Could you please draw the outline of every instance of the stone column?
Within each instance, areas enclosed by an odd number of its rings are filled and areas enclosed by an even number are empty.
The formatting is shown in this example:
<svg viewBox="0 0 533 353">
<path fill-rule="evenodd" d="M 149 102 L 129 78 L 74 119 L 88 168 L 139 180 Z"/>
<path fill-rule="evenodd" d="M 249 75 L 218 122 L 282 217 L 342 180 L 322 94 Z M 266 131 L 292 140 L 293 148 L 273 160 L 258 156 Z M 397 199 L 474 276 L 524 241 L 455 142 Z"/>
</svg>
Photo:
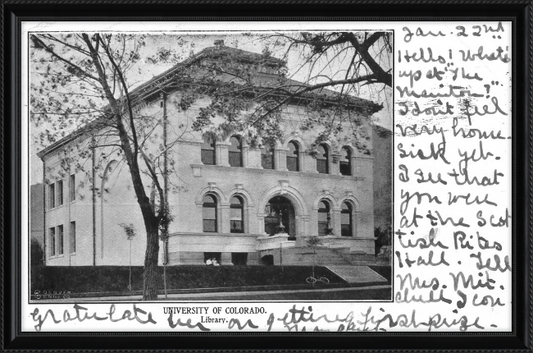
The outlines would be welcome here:
<svg viewBox="0 0 533 353">
<path fill-rule="evenodd" d="M 341 223 L 341 209 L 339 208 L 333 208 L 330 214 L 331 216 L 330 226 L 333 228 L 333 235 L 337 236 L 341 236 L 341 228 L 342 230 Z"/>
<path fill-rule="evenodd" d="M 228 155 L 230 143 L 222 142 L 217 142 L 215 147 L 216 151 L 216 165 L 221 166 L 225 166 L 229 167 L 229 153 Z"/>
<path fill-rule="evenodd" d="M 219 215 L 218 226 L 219 224 L 218 231 L 220 233 L 230 233 L 230 205 L 228 204 L 220 204 L 219 207 L 220 208 Z"/>
<path fill-rule="evenodd" d="M 341 175 L 340 170 L 340 163 L 339 163 L 341 155 L 337 153 L 331 153 L 331 156 L 329 166 L 329 171 L 331 175 Z"/>
<path fill-rule="evenodd" d="M 359 226 L 362 212 L 358 211 L 355 211 L 354 215 L 353 224 L 353 228 L 352 233 L 354 236 L 355 237 L 360 237 L 362 236 L 358 231 Z"/>
<path fill-rule="evenodd" d="M 275 168 L 276 170 L 287 171 L 288 171 L 286 161 L 286 157 L 288 149 L 282 148 L 277 148 L 274 150 L 274 154 Z"/>
<path fill-rule="evenodd" d="M 351 173 L 352 176 L 358 176 L 357 172 L 356 163 L 356 158 L 353 154 L 350 159 Z"/>
<path fill-rule="evenodd" d="M 248 153 L 248 162 L 247 167 L 250 168 L 262 169 L 261 160 L 261 149 L 257 148 L 249 148 Z"/>
<path fill-rule="evenodd" d="M 260 213 L 259 215 L 258 213 L 257 223 L 257 227 L 256 231 L 251 231 L 251 233 L 261 234 L 263 235 L 267 235 L 265 232 L 265 228 L 264 219 L 265 215 L 264 213 Z"/>
<path fill-rule="evenodd" d="M 243 145 L 242 148 L 242 166 L 247 168 L 250 163 L 249 158 L 250 149 L 248 145 Z"/>
</svg>

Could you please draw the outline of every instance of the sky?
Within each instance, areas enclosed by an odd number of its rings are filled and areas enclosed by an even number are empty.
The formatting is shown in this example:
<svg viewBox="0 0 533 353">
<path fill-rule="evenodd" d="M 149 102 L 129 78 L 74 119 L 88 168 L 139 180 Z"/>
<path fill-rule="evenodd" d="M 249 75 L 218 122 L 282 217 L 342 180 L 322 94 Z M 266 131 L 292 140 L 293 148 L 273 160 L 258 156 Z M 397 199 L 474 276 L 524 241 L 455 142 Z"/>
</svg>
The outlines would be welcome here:
<svg viewBox="0 0 533 353">
<path fill-rule="evenodd" d="M 141 52 L 141 59 L 128 73 L 128 83 L 134 87 L 145 82 L 169 69 L 177 63 L 201 51 L 205 48 L 214 46 L 214 41 L 223 40 L 225 45 L 260 54 L 267 46 L 273 56 L 280 58 L 286 50 L 272 46 L 273 41 L 263 38 L 264 34 L 248 34 L 196 34 L 179 34 L 150 33 L 145 39 L 146 45 Z M 390 88 L 383 90 L 375 85 L 369 85 L 358 88 L 357 97 L 371 100 L 377 103 L 383 104 L 384 108 L 373 116 L 374 123 L 392 130 L 392 113 L 391 92 Z M 309 72 L 309 65 L 306 65 L 300 49 L 291 50 L 287 58 L 288 76 L 296 81 L 308 82 Z M 319 62 L 320 71 L 313 71 L 319 77 L 309 83 L 322 83 L 325 77 L 342 78 L 343 72 L 338 69 L 347 66 L 351 57 L 340 56 L 329 61 Z M 42 181 L 42 162 L 35 154 L 44 147 L 35 143 L 31 137 L 47 126 L 37 126 L 30 124 L 30 157 L 31 185 Z M 159 48 L 172 49 L 174 56 L 167 62 L 152 63 L 149 59 L 157 53 Z M 390 67 L 390 62 L 380 62 L 385 69 Z M 30 73 L 30 80 L 36 81 L 39 77 Z"/>
</svg>

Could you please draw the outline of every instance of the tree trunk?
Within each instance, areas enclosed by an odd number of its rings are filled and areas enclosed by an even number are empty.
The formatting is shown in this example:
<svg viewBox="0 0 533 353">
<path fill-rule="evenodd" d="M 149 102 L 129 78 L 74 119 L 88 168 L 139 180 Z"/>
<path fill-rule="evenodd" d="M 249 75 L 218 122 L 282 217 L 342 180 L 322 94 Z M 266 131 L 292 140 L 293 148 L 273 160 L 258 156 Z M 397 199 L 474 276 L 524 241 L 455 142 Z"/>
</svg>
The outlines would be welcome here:
<svg viewBox="0 0 533 353">
<path fill-rule="evenodd" d="M 159 286 L 158 259 L 159 247 L 158 226 L 156 222 L 146 222 L 147 240 L 143 277 L 143 300 L 156 300 L 158 297 L 157 291 Z"/>
</svg>

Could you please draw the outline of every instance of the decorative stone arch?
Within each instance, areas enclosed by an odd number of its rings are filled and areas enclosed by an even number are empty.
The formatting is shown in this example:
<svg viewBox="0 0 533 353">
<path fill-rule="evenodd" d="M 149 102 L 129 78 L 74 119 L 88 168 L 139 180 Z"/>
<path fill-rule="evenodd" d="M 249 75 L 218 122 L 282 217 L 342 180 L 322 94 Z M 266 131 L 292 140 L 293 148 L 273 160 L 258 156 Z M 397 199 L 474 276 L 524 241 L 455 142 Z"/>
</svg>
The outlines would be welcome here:
<svg viewBox="0 0 533 353">
<path fill-rule="evenodd" d="M 354 208 L 357 212 L 360 212 L 360 205 L 359 201 L 355 197 L 352 192 L 346 192 L 346 194 L 342 197 L 340 198 L 338 202 L 337 207 L 340 208 L 343 202 L 347 202 L 351 203 Z"/>
<path fill-rule="evenodd" d="M 360 224 L 360 220 L 361 214 L 359 201 L 354 196 L 352 192 L 347 192 L 344 196 L 339 199 L 338 208 L 340 213 L 340 211 L 343 203 L 345 202 L 349 203 L 352 207 L 352 237 L 358 237 L 358 225 Z M 341 227 L 341 223 L 339 218 L 338 226 Z"/>
<path fill-rule="evenodd" d="M 295 232 L 297 238 L 305 236 L 309 233 L 309 215 L 307 207 L 303 197 L 298 190 L 290 186 L 288 181 L 280 180 L 278 185 L 271 188 L 264 193 L 260 198 L 258 205 L 257 215 L 258 219 L 258 233 L 264 234 L 264 219 L 266 215 L 264 210 L 268 202 L 275 196 L 282 196 L 288 199 L 294 206 L 296 227 Z"/>
<path fill-rule="evenodd" d="M 313 146 L 315 146 L 315 151 L 317 151 L 318 147 L 324 144 L 327 148 L 327 165 L 328 173 L 326 174 L 338 174 L 338 169 L 337 158 L 338 156 L 336 150 L 336 146 L 329 140 L 327 140 Z M 316 152 L 313 156 L 316 164 L 318 164 L 317 160 L 318 160 Z M 317 171 L 318 173 L 318 168 Z"/>
<path fill-rule="evenodd" d="M 236 184 L 236 187 L 231 190 L 230 191 L 227 195 L 226 199 L 228 203 L 228 205 L 230 201 L 233 196 L 242 196 L 245 201 L 247 207 L 254 207 L 253 199 L 249 192 L 243 188 L 242 184 Z"/>
<path fill-rule="evenodd" d="M 225 198 L 224 194 L 221 189 L 217 188 L 215 183 L 209 183 L 208 182 L 209 186 L 204 188 L 198 193 L 195 201 L 196 205 L 201 215 L 203 211 L 202 209 L 203 205 L 203 199 L 205 195 L 210 195 L 215 197 L 217 201 L 216 214 L 216 232 L 219 233 L 223 231 L 223 222 L 222 224 L 223 216 L 223 209 L 224 205 L 227 205 L 227 201 Z"/>
<path fill-rule="evenodd" d="M 288 171 L 287 162 L 287 154 L 290 149 L 288 144 L 293 141 L 298 147 L 298 171 L 305 171 L 305 166 L 306 152 L 309 148 L 307 143 L 298 135 L 294 135 L 290 134 L 281 144 L 281 149 L 286 154 L 284 155 L 285 159 L 286 168 Z"/>
<path fill-rule="evenodd" d="M 239 196 L 243 199 L 244 203 L 244 233 L 251 233 L 251 224 L 250 220 L 251 220 L 252 211 L 255 207 L 252 196 L 251 197 L 250 193 L 243 188 L 242 184 L 236 184 L 234 189 L 231 190 L 227 195 L 227 200 L 228 204 L 223 207 L 231 207 L 230 203 L 233 196 Z"/>
<path fill-rule="evenodd" d="M 298 143 L 301 150 L 307 150 L 309 147 L 307 143 L 298 135 L 297 135 L 292 134 L 288 136 L 282 141 L 280 141 L 281 147 L 285 148 L 289 148 L 288 147 L 289 142 L 294 141 L 296 141 Z"/>
<path fill-rule="evenodd" d="M 216 131 L 208 130 L 206 130 L 201 132 L 201 138 L 203 142 L 203 136 L 207 135 L 212 136 L 215 141 L 216 142 L 220 142 L 222 141 L 219 135 L 218 135 Z"/>
<path fill-rule="evenodd" d="M 346 148 L 350 150 L 350 152 L 352 155 L 353 157 L 356 153 L 356 150 L 354 146 L 350 144 L 338 144 L 337 148 L 337 152 L 340 153 L 343 148 Z"/>
<path fill-rule="evenodd" d="M 223 140 L 218 144 L 224 146 L 220 151 L 221 156 L 221 160 L 223 159 L 222 154 L 224 153 L 227 155 L 229 151 L 228 150 L 231 144 L 230 139 L 235 136 L 236 136 L 240 139 L 241 143 L 241 149 L 242 167 L 247 167 L 250 165 L 249 160 L 249 154 L 250 146 L 246 138 L 242 133 L 238 132 L 227 133 L 227 134 Z M 221 165 L 229 166 L 229 157 L 226 162 Z"/>
<path fill-rule="evenodd" d="M 312 227 L 314 236 L 319 234 L 318 216 L 319 204 L 322 200 L 326 200 L 329 204 L 330 208 L 330 227 L 333 228 L 333 234 L 336 235 L 337 233 L 337 227 L 335 226 L 338 219 L 340 222 L 340 209 L 338 209 L 338 205 L 336 199 L 330 191 L 326 190 L 322 190 L 315 199 L 313 203 L 313 223 Z"/>
<path fill-rule="evenodd" d="M 325 199 L 329 201 L 332 208 L 332 210 L 340 207 L 336 199 L 331 192 L 327 191 L 328 190 L 324 190 L 319 193 L 319 194 L 315 199 L 313 203 L 313 210 L 315 211 L 319 209 L 318 205 L 321 200 Z"/>
<path fill-rule="evenodd" d="M 356 158 L 356 149 L 350 144 L 339 145 L 338 148 L 334 154 L 334 158 L 339 158 L 339 174 L 341 174 L 340 171 L 340 158 L 342 155 L 342 150 L 345 148 L 349 150 L 350 154 L 350 176 L 355 176 L 355 172 L 356 170 L 355 166 Z"/>
<path fill-rule="evenodd" d="M 212 165 L 216 165 L 220 157 L 217 152 L 217 148 L 218 140 L 217 134 L 212 131 L 206 131 L 202 133 L 201 138 L 200 146 L 201 152 L 200 156 L 202 164 Z M 211 138 L 213 142 L 212 151 L 210 147 L 206 152 L 204 149 L 205 137 Z M 207 153 L 207 164 L 204 160 L 204 153 Z M 211 155 L 212 152 L 212 157 Z"/>
<path fill-rule="evenodd" d="M 198 207 L 202 207 L 203 203 L 203 199 L 204 195 L 208 193 L 212 194 L 216 197 L 218 202 L 222 205 L 223 204 L 228 204 L 228 200 L 225 198 L 224 194 L 220 188 L 216 187 L 216 183 L 212 182 L 209 182 L 207 187 L 206 187 L 199 191 L 199 192 L 196 197 L 195 202 Z"/>
</svg>

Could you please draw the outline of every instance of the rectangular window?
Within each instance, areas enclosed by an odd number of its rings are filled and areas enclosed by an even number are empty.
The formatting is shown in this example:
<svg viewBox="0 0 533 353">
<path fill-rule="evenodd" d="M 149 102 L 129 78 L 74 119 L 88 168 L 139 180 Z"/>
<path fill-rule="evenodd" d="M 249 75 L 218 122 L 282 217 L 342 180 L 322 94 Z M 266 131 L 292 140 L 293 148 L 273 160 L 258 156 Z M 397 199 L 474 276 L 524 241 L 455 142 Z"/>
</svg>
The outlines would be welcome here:
<svg viewBox="0 0 533 353">
<path fill-rule="evenodd" d="M 247 265 L 247 257 L 248 253 L 231 253 L 231 260 L 233 264 L 234 265 L 239 266 L 243 266 Z"/>
<path fill-rule="evenodd" d="M 231 220 L 230 223 L 230 228 L 231 226 L 230 232 L 233 233 L 242 233 L 244 232 L 242 220 Z"/>
<path fill-rule="evenodd" d="M 350 163 L 342 161 L 340 163 L 340 171 L 342 175 L 346 175 L 347 176 L 351 175 L 350 164 Z"/>
<path fill-rule="evenodd" d="M 328 160 L 326 159 L 317 159 L 317 170 L 319 173 L 328 174 Z"/>
<path fill-rule="evenodd" d="M 215 150 L 213 149 L 202 149 L 201 152 L 201 160 L 204 165 L 215 165 Z"/>
<path fill-rule="evenodd" d="M 210 220 L 204 219 L 203 222 L 203 232 L 216 232 L 216 221 L 214 220 Z"/>
<path fill-rule="evenodd" d="M 342 224 L 341 227 L 341 235 L 344 236 L 352 236 L 352 232 L 351 225 L 349 224 Z"/>
<path fill-rule="evenodd" d="M 63 225 L 59 225 L 58 227 L 57 236 L 58 255 L 62 255 L 64 252 L 64 230 Z"/>
<path fill-rule="evenodd" d="M 229 153 L 229 162 L 230 166 L 235 167 L 242 167 L 242 159 L 241 152 L 237 152 L 231 151 Z"/>
<path fill-rule="evenodd" d="M 63 205 L 63 181 L 61 180 L 60 179 L 57 183 L 57 204 L 58 206 Z"/>
<path fill-rule="evenodd" d="M 298 159 L 297 157 L 287 156 L 286 160 L 287 162 L 287 169 L 290 171 L 297 171 L 299 170 L 298 163 Z"/>
<path fill-rule="evenodd" d="M 327 232 L 328 225 L 327 222 L 323 222 L 319 221 L 318 224 L 318 235 L 321 236 L 325 236 Z"/>
<path fill-rule="evenodd" d="M 319 212 L 318 215 L 318 235 L 321 236 L 325 236 L 327 233 L 328 224 L 327 217 L 327 213 L 323 212 Z"/>
<path fill-rule="evenodd" d="M 48 185 L 48 205 L 50 209 L 55 208 L 55 196 L 56 198 L 55 191 L 55 184 L 53 183 Z"/>
<path fill-rule="evenodd" d="M 244 231 L 243 227 L 242 212 L 242 208 L 230 208 L 230 232 L 233 233 L 243 233 Z"/>
<path fill-rule="evenodd" d="M 70 252 L 71 254 L 76 252 L 76 222 L 70 222 L 70 233 L 69 231 L 70 239 Z"/>
<path fill-rule="evenodd" d="M 71 202 L 75 201 L 76 197 L 75 190 L 76 192 L 75 180 L 75 176 L 74 174 L 70 176 L 69 183 L 69 196 L 70 202 Z"/>
<path fill-rule="evenodd" d="M 50 256 L 55 256 L 56 252 L 56 243 L 55 228 L 53 227 L 51 228 L 49 228 L 49 240 Z"/>
<path fill-rule="evenodd" d="M 210 208 L 204 207 L 203 210 L 203 232 L 215 232 L 217 231 L 216 222 L 216 208 Z"/>
<path fill-rule="evenodd" d="M 221 253 L 219 252 L 204 252 L 204 262 L 206 265 L 210 265 L 217 266 L 221 264 Z"/>
<path fill-rule="evenodd" d="M 344 236 L 352 236 L 351 218 L 351 214 L 349 213 L 341 213 L 341 235 Z"/>
</svg>

